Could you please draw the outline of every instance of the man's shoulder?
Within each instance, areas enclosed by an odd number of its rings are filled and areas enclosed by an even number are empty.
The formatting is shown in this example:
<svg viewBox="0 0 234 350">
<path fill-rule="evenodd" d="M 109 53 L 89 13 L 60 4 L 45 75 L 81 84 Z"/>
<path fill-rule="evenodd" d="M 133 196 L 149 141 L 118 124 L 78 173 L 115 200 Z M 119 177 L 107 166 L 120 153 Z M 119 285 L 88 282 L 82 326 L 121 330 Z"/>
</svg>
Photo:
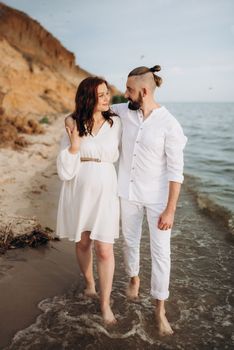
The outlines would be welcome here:
<svg viewBox="0 0 234 350">
<path fill-rule="evenodd" d="M 169 111 L 168 111 L 166 107 L 164 107 L 164 112 L 163 116 L 165 129 L 166 130 L 166 134 L 177 133 L 183 133 L 183 129 L 181 124 L 180 123 L 173 114 Z"/>
<path fill-rule="evenodd" d="M 175 125 L 180 125 L 180 124 L 176 117 L 164 106 L 163 109 L 162 114 L 163 112 L 163 117 L 165 121 L 167 124 L 172 126 Z"/>
</svg>

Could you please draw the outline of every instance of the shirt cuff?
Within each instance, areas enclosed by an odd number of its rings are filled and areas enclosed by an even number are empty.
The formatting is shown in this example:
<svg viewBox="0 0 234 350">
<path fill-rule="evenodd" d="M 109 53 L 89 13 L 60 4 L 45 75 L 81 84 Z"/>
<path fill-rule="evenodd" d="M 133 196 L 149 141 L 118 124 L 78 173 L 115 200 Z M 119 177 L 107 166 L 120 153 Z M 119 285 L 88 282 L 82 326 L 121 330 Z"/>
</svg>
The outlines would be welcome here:
<svg viewBox="0 0 234 350">
<path fill-rule="evenodd" d="M 184 176 L 182 175 L 172 174 L 168 174 L 168 181 L 172 181 L 175 182 L 180 183 L 182 184 L 184 180 Z"/>
</svg>

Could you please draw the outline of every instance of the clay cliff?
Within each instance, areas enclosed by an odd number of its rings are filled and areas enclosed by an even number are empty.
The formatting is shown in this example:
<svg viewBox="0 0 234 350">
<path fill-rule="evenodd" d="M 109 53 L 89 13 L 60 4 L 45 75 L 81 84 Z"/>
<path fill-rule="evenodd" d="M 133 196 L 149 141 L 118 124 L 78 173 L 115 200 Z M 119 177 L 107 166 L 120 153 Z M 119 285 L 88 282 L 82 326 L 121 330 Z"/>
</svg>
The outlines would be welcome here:
<svg viewBox="0 0 234 350">
<path fill-rule="evenodd" d="M 75 57 L 73 53 L 69 51 L 50 33 L 35 20 L 31 18 L 26 14 L 0 3 L 0 113 L 0 117 L 3 121 L 3 115 L 14 116 L 32 117 L 35 119 L 50 115 L 72 111 L 74 106 L 74 99 L 76 88 L 80 81 L 91 74 L 83 69 L 76 65 Z M 112 86 L 112 91 L 115 95 L 118 91 Z"/>
</svg>

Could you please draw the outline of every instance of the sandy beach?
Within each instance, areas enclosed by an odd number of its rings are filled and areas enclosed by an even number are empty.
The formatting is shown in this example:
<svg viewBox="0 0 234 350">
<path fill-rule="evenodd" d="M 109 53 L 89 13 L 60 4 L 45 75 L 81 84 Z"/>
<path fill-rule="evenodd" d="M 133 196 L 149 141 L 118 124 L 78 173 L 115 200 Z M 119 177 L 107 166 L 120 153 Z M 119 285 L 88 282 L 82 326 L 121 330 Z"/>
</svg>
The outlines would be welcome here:
<svg viewBox="0 0 234 350">
<path fill-rule="evenodd" d="M 48 221 L 53 225 L 56 215 L 57 208 L 52 205 L 58 199 L 58 191 L 60 183 L 57 177 L 55 159 L 58 149 L 60 137 L 63 130 L 63 115 L 56 118 L 51 118 L 52 123 L 44 126 L 46 133 L 38 135 L 23 135 L 31 144 L 20 151 L 16 151 L 8 148 L 0 150 L 1 177 L 0 186 L 1 213 L 11 216 L 25 216 L 33 219 L 35 215 L 43 226 L 47 225 Z M 55 200 L 54 196 L 57 196 Z"/>
</svg>

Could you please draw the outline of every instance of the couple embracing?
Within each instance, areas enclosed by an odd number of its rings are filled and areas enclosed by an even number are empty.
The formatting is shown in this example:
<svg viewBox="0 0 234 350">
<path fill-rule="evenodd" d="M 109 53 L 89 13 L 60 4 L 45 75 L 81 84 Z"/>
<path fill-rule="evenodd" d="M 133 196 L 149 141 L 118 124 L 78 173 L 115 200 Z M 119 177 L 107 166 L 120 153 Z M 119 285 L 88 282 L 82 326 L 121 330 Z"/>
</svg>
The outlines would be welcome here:
<svg viewBox="0 0 234 350">
<path fill-rule="evenodd" d="M 84 292 L 86 296 L 96 296 L 96 291 L 93 270 L 93 244 L 96 253 L 99 284 L 100 307 L 105 324 L 117 323 L 110 306 L 110 298 L 115 265 L 113 249 L 114 240 L 119 237 L 119 216 L 121 220 L 124 243 L 123 249 L 126 271 L 129 277 L 129 283 L 126 289 L 127 298 L 138 299 L 140 283 L 139 273 L 140 259 L 140 243 L 144 210 L 146 210 L 150 236 L 151 260 L 151 294 L 155 302 L 155 313 L 160 335 L 173 334 L 165 313 L 165 301 L 169 295 L 170 259 L 170 239 L 177 202 L 183 177 L 183 150 L 187 140 L 179 123 L 164 106 L 160 106 L 154 99 L 155 88 L 160 87 L 162 80 L 156 73 L 160 70 L 160 65 L 151 68 L 139 67 L 130 72 L 127 79 L 125 96 L 129 102 L 110 106 L 110 94 L 107 82 L 99 77 L 89 77 L 82 81 L 78 87 L 75 99 L 75 111 L 65 119 L 65 129 L 57 159 L 58 175 L 63 182 L 59 199 L 56 234 L 61 238 L 66 237 L 75 243 L 77 260 L 86 285 Z M 119 158 L 118 181 L 114 164 Z"/>
</svg>

